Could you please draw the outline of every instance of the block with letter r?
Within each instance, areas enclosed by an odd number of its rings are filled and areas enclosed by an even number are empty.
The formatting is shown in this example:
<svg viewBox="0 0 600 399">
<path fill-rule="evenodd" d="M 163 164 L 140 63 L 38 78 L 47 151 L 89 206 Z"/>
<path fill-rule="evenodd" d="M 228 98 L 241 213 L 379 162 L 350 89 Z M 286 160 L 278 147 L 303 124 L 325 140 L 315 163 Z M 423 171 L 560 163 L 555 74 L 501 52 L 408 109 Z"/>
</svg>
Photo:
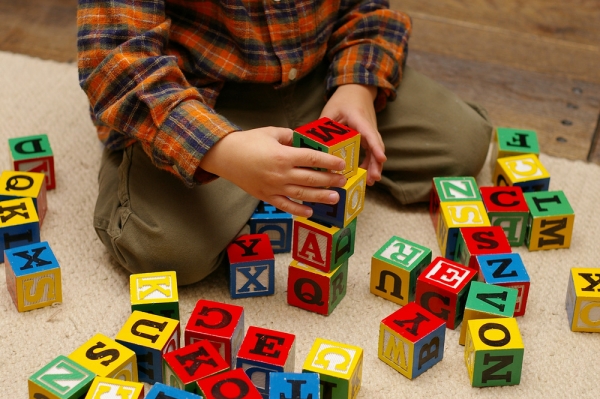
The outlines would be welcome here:
<svg viewBox="0 0 600 399">
<path fill-rule="evenodd" d="M 86 394 L 96 376 L 95 373 L 67 357 L 60 355 L 35 373 L 28 380 L 29 398 L 36 398 L 80 399 Z"/>
<path fill-rule="evenodd" d="M 4 171 L 0 176 L 0 201 L 22 198 L 27 197 L 32 199 L 40 222 L 41 227 L 47 211 L 46 178 L 44 174 L 32 172 L 8 171 Z"/>
<path fill-rule="evenodd" d="M 551 191 L 531 193 L 525 193 L 525 198 L 529 207 L 529 229 L 526 238 L 526 245 L 530 251 L 537 250 L 557 249 L 570 247 L 573 230 L 575 214 L 564 192 L 560 191 Z"/>
<path fill-rule="evenodd" d="M 267 234 L 263 233 L 261 234 L 248 234 L 237 237 L 227 248 L 227 254 L 229 262 L 230 284 L 230 294 L 233 299 L 262 296 L 273 295 L 275 290 L 275 259 L 270 240 Z"/>
<path fill-rule="evenodd" d="M 481 197 L 479 192 L 478 185 L 474 177 L 468 176 L 450 176 L 446 177 L 434 177 L 432 180 L 432 188 L 430 194 L 429 212 L 433 223 L 434 228 L 437 232 L 440 214 L 440 204 L 443 202 L 481 201 Z"/>
<path fill-rule="evenodd" d="M 481 187 L 480 191 L 484 205 L 488 214 L 488 217 L 492 226 L 498 226 L 502 227 L 509 242 L 512 247 L 520 246 L 524 245 L 527 231 L 527 224 L 529 216 L 529 209 L 521 188 L 517 186 L 504 186 L 502 187 Z"/>
<path fill-rule="evenodd" d="M 21 198 L 17 199 L 0 201 L 0 253 L 6 250 L 17 247 L 40 242 L 40 224 L 33 200 L 30 198 Z"/>
<path fill-rule="evenodd" d="M 570 329 L 575 332 L 600 332 L 600 268 L 590 268 L 576 267 L 570 269 L 566 300 L 566 307 Z"/>
<path fill-rule="evenodd" d="M 107 397 L 108 398 L 131 399 L 140 399 L 144 398 L 145 385 L 140 382 L 133 382 L 110 378 L 102 377 L 96 377 L 93 382 L 85 398 L 86 399 L 94 399 Z"/>
<path fill-rule="evenodd" d="M 310 372 L 300 373 L 295 373 L 273 372 L 270 376 L 270 387 L 268 399 L 316 399 L 320 398 L 320 383 L 319 374 Z"/>
<path fill-rule="evenodd" d="M 145 399 L 206 399 L 196 394 L 173 387 L 160 383 L 155 383 L 151 388 L 148 393 Z"/>
<path fill-rule="evenodd" d="M 265 233 L 269 236 L 274 253 L 286 253 L 291 251 L 292 227 L 293 216 L 286 212 L 282 211 L 268 203 L 261 201 L 248 222 L 250 229 L 250 234 L 258 234 Z"/>
<path fill-rule="evenodd" d="M 8 140 L 12 164 L 15 171 L 20 171 L 44 173 L 46 177 L 46 189 L 51 190 L 55 188 L 56 184 L 54 164 L 54 157 L 47 134 L 40 134 L 31 136 L 12 138 Z"/>
<path fill-rule="evenodd" d="M 502 158 L 497 160 L 495 169 L 493 173 L 492 181 L 494 186 L 519 186 L 525 192 L 529 192 L 548 191 L 550 183 L 550 176 L 548 172 L 537 156 L 533 154 L 522 155 Z"/>
<path fill-rule="evenodd" d="M 163 272 L 130 274 L 130 290 L 131 310 L 136 312 L 136 310 L 174 319 L 178 321 L 180 317 L 179 310 L 179 303 L 176 273 L 173 271 L 165 271 Z"/>
<path fill-rule="evenodd" d="M 231 398 L 242 399 L 263 399 L 263 397 L 258 391 L 244 370 L 239 368 L 227 371 L 214 376 L 204 378 L 198 381 L 200 395 L 205 399 L 227 399 Z"/>
</svg>

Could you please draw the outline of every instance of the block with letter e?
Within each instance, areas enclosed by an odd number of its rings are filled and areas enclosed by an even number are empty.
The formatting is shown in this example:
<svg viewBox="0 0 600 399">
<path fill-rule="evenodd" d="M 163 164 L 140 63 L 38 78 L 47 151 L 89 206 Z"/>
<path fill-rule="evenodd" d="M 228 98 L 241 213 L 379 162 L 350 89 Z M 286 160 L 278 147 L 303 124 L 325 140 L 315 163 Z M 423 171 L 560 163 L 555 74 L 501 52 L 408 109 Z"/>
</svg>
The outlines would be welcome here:
<svg viewBox="0 0 600 399">
<path fill-rule="evenodd" d="M 62 301 L 62 286 L 60 266 L 47 241 L 5 250 L 4 255 L 7 288 L 16 307 L 19 312 L 27 311 L 51 305 Z"/>
<path fill-rule="evenodd" d="M 320 386 L 319 375 L 316 373 L 303 372 L 305 373 L 293 373 L 273 372 L 270 376 L 270 387 L 268 399 L 316 399 L 320 398 Z"/>
<path fill-rule="evenodd" d="M 37 135 L 14 138 L 9 138 L 8 141 L 13 169 L 16 171 L 22 171 L 44 173 L 46 177 L 46 189 L 50 190 L 54 189 L 56 185 L 54 163 L 54 157 L 47 134 Z"/>
<path fill-rule="evenodd" d="M 371 263 L 370 292 L 376 295 L 401 305 L 405 305 L 414 300 L 417 278 L 423 269 L 431 263 L 432 257 L 432 251 L 428 248 L 397 236 L 393 236 L 372 256 Z"/>
<path fill-rule="evenodd" d="M 566 307 L 570 329 L 575 332 L 600 332 L 600 268 L 571 268 L 569 277 L 566 300 Z"/>
<path fill-rule="evenodd" d="M 527 229 L 527 224 L 529 216 L 529 209 L 521 188 L 517 186 L 504 186 L 502 187 L 481 187 L 480 191 L 491 225 L 502 227 L 509 242 L 512 247 L 524 245 Z"/>
<path fill-rule="evenodd" d="M 523 155 L 501 158 L 496 161 L 496 166 L 493 174 L 492 181 L 494 186 L 520 186 L 523 192 L 529 192 L 548 191 L 550 183 L 550 175 L 536 155 L 532 154 Z"/>
<path fill-rule="evenodd" d="M 532 130 L 504 127 L 496 127 L 494 130 L 494 136 L 492 142 L 492 165 L 495 165 L 497 159 L 500 158 L 529 154 L 539 155 L 539 144 L 536 131 Z"/>
<path fill-rule="evenodd" d="M 193 393 L 175 388 L 161 383 L 157 383 L 152 386 L 147 395 L 144 399 L 205 399 L 204 397 L 197 395 Z"/>
<path fill-rule="evenodd" d="M 32 198 L 20 198 L 0 202 L 0 253 L 8 249 L 40 242 L 40 226 L 39 219 Z"/>
<path fill-rule="evenodd" d="M 145 388 L 143 383 L 139 382 L 124 381 L 117 379 L 102 377 L 96 377 L 93 382 L 85 398 L 86 399 L 101 399 L 106 398 L 140 399 L 144 398 L 144 394 Z"/>
<path fill-rule="evenodd" d="M 242 399 L 263 399 L 263 397 L 258 391 L 248 376 L 243 370 L 238 368 L 238 369 L 231 370 L 209 377 L 199 380 L 198 383 L 200 394 L 204 399 L 227 399 L 231 398 Z"/>
<path fill-rule="evenodd" d="M 524 347 L 516 318 L 495 318 L 493 319 L 477 319 L 468 321 L 464 358 L 472 387 L 481 387 L 518 385 L 520 381 L 524 352 Z"/>
<path fill-rule="evenodd" d="M 414 302 L 412 302 L 383 319 L 380 324 L 378 358 L 406 377 L 412 380 L 426 371 L 442 360 L 444 349 L 446 322 Z"/>
<path fill-rule="evenodd" d="M 266 233 L 270 238 L 272 249 L 274 253 L 286 253 L 291 251 L 292 227 L 293 216 L 286 212 L 282 211 L 270 204 L 261 200 L 248 222 L 250 229 L 250 234 L 257 234 Z"/>
<path fill-rule="evenodd" d="M 482 201 L 464 201 L 462 202 L 442 202 L 440 206 L 440 215 L 436 232 L 438 243 L 442 256 L 450 260 L 454 260 L 456 255 L 456 251 L 459 229 L 466 227 L 486 227 L 491 225 L 486 211 Z"/>
<path fill-rule="evenodd" d="M 71 353 L 68 358 L 72 360 L 91 371 L 100 377 L 105 377 L 129 381 L 138 382 L 138 372 L 135 352 L 105 335 L 98 333 Z"/>
<path fill-rule="evenodd" d="M 31 376 L 28 380 L 28 384 L 29 398 L 68 399 L 80 399 L 86 394 L 96 376 L 96 374 L 69 358 L 64 356 L 60 355 L 46 365 Z"/>
<path fill-rule="evenodd" d="M 246 234 L 238 237 L 231 242 L 227 248 L 227 254 L 230 267 L 229 271 L 230 275 L 230 291 L 231 297 L 235 299 L 240 298 L 273 295 L 275 290 L 275 264 L 274 255 L 269 236 L 264 233 L 260 234 Z"/>
<path fill-rule="evenodd" d="M 455 261 L 471 268 L 477 270 L 476 256 L 480 255 L 491 254 L 511 253 L 512 251 L 510 244 L 502 228 L 498 226 L 488 226 L 484 227 L 464 227 L 459 229 L 457 244 L 455 254 Z"/>
<path fill-rule="evenodd" d="M 537 250 L 557 249 L 570 247 L 573 230 L 575 214 L 566 196 L 563 191 L 546 191 L 548 192 L 525 193 L 525 198 L 529 207 L 529 229 L 526 238 L 526 245 L 530 251 Z"/>
<path fill-rule="evenodd" d="M 470 202 L 477 201 L 481 201 L 481 196 L 475 178 L 470 176 L 450 176 L 446 177 L 434 177 L 432 180 L 432 188 L 430 194 L 429 212 L 433 223 L 434 229 L 438 229 L 440 213 L 440 204 L 443 202 L 461 202 L 465 201 Z"/>
<path fill-rule="evenodd" d="M 174 319 L 179 321 L 179 303 L 176 273 L 173 271 L 166 271 L 162 272 L 130 274 L 130 289 L 131 311 L 140 311 Z"/>
<path fill-rule="evenodd" d="M 415 302 L 438 317 L 446 321 L 447 328 L 454 329 L 461 323 L 470 284 L 474 279 L 477 272 L 474 270 L 465 266 L 441 257 L 437 257 L 431 263 L 420 275 L 417 280 Z"/>
<path fill-rule="evenodd" d="M 46 178 L 44 174 L 32 172 L 8 171 L 4 171 L 0 176 L 0 201 L 3 201 L 27 197 L 32 199 L 40 222 L 41 227 L 47 211 Z"/>
<path fill-rule="evenodd" d="M 334 155 L 344 160 L 346 165 L 343 171 L 334 171 L 338 173 L 345 175 L 348 179 L 357 173 L 360 145 L 360 134 L 356 131 L 344 125 L 324 117 L 302 126 L 295 128 L 293 134 L 293 146 L 301 148 L 310 148 L 322 152 Z"/>
</svg>

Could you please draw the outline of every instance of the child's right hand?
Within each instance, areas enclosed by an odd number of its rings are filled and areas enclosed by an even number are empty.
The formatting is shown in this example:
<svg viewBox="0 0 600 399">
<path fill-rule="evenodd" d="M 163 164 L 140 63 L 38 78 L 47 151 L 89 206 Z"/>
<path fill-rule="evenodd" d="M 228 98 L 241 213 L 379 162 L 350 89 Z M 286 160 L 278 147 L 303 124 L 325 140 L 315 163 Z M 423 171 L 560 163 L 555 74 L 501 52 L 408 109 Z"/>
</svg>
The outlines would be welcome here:
<svg viewBox="0 0 600 399">
<path fill-rule="evenodd" d="M 269 203 L 283 211 L 299 216 L 309 217 L 313 214 L 311 208 L 293 201 L 294 200 L 334 204 L 339 201 L 339 193 L 322 187 L 342 187 L 347 182 L 345 177 L 335 173 L 312 170 L 312 167 L 334 170 L 344 170 L 345 161 L 338 157 L 307 148 L 296 148 L 291 146 L 293 134 L 291 129 L 274 127 L 265 127 L 256 129 L 231 133 L 219 140 L 205 155 L 200 165 L 204 170 L 229 180 L 250 194 L 259 199 Z"/>
</svg>

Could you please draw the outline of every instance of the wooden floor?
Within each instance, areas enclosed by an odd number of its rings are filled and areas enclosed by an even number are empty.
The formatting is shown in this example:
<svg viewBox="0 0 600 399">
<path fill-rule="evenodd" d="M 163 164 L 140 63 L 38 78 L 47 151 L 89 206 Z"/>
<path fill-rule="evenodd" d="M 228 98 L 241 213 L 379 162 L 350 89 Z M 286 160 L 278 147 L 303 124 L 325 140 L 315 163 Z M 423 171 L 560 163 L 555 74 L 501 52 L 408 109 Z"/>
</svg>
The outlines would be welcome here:
<svg viewBox="0 0 600 399">
<path fill-rule="evenodd" d="M 487 108 L 495 125 L 537 130 L 540 141 L 541 151 L 554 156 L 600 163 L 600 1 L 580 0 L 410 0 L 391 0 L 391 7 L 409 13 L 413 22 L 413 35 L 410 41 L 409 64 L 453 90 L 466 100 L 478 102 Z M 76 0 L 0 0 L 0 51 L 10 51 L 63 62 L 74 62 L 76 58 Z"/>
</svg>

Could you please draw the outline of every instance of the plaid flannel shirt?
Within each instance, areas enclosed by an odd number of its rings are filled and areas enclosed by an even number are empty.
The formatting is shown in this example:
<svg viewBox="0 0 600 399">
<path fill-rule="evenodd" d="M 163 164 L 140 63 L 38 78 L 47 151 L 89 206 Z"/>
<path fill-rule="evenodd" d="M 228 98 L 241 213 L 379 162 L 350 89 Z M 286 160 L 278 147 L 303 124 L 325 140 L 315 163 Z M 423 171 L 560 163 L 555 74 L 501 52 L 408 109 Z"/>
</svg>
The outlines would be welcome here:
<svg viewBox="0 0 600 399">
<path fill-rule="evenodd" d="M 377 111 L 395 97 L 407 51 L 407 41 L 412 26 L 407 14 L 390 10 L 386 0 L 78 0 L 78 62 L 80 85 L 88 96 L 92 119 L 97 128 L 99 138 L 111 150 L 121 149 L 138 141 L 157 167 L 173 172 L 189 186 L 209 181 L 216 177 L 198 168 L 202 157 L 221 137 L 240 128 L 213 111 L 213 107 L 225 81 L 240 81 L 270 84 L 281 87 L 301 78 L 326 58 L 331 62 L 326 83 L 329 94 L 338 86 L 350 83 L 373 85 L 379 88 L 375 104 Z"/>
</svg>

